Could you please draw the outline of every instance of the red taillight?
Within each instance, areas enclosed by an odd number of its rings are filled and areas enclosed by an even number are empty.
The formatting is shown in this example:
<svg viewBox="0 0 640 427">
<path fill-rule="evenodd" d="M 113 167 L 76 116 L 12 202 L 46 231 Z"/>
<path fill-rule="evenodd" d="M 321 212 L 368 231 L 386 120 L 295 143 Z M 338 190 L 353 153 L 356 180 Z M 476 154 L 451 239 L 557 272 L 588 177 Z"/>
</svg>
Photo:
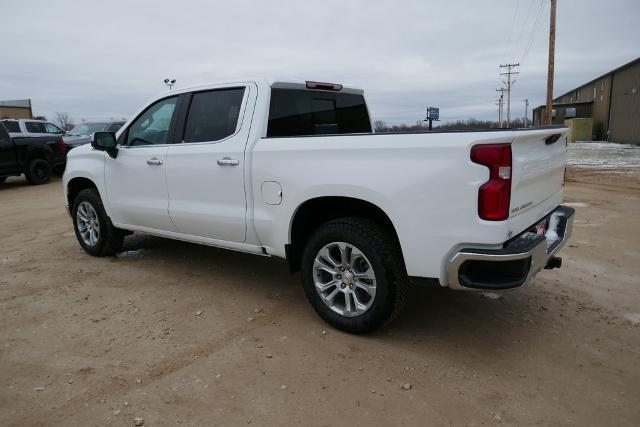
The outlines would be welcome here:
<svg viewBox="0 0 640 427">
<path fill-rule="evenodd" d="M 478 213 L 481 219 L 493 221 L 500 221 L 509 218 L 511 187 L 511 178 L 512 156 L 510 144 L 488 144 L 473 146 L 471 150 L 471 160 L 475 163 L 488 167 L 490 171 L 490 175 L 489 180 L 480 187 L 478 201 Z"/>
<path fill-rule="evenodd" d="M 64 152 L 66 149 L 63 138 L 59 138 L 56 142 L 56 145 L 59 150 Z"/>
</svg>

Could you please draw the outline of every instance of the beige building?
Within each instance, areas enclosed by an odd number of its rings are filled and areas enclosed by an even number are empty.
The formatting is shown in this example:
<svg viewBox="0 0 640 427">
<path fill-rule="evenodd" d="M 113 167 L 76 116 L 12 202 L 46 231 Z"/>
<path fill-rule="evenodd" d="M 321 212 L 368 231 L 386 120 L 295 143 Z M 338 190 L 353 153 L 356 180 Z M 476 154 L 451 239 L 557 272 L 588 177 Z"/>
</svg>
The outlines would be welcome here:
<svg viewBox="0 0 640 427">
<path fill-rule="evenodd" d="M 31 99 L 25 99 L 23 100 L 14 100 L 0 101 L 0 119 L 5 119 L 9 118 L 16 119 L 32 119 L 33 117 L 31 103 Z"/>
<path fill-rule="evenodd" d="M 553 124 L 563 124 L 565 119 L 576 118 L 593 118 L 592 137 L 597 140 L 607 140 L 614 142 L 640 144 L 640 57 L 558 97 L 553 100 Z M 545 106 L 540 106 L 534 109 L 534 126 L 541 125 L 544 115 Z"/>
</svg>

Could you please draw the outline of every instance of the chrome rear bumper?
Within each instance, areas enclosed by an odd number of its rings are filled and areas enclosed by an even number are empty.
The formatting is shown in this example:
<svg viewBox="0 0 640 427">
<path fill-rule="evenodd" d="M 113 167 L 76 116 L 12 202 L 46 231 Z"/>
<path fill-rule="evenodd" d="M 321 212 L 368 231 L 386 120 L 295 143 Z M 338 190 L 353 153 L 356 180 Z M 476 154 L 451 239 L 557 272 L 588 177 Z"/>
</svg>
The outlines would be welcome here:
<svg viewBox="0 0 640 427">
<path fill-rule="evenodd" d="M 509 242 L 502 249 L 484 249 L 464 248 L 452 256 L 448 264 L 447 274 L 448 286 L 453 289 L 462 290 L 502 290 L 516 288 L 524 285 L 549 264 L 556 266 L 560 262 L 549 262 L 571 237 L 573 221 L 575 210 L 565 206 L 560 206 L 547 216 L 547 232 L 543 235 L 539 235 L 533 232 L 527 231 Z"/>
</svg>

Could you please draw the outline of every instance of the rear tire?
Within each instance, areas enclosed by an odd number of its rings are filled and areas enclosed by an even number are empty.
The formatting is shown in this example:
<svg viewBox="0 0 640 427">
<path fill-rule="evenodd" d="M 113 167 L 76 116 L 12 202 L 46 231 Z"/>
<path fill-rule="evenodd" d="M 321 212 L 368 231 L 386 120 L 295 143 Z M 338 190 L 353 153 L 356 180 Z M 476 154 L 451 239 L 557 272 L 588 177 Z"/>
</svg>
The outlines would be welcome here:
<svg viewBox="0 0 640 427">
<path fill-rule="evenodd" d="M 318 315 L 333 327 L 350 333 L 361 334 L 368 333 L 391 321 L 404 305 L 408 280 L 398 244 L 389 232 L 374 222 L 361 218 L 344 218 L 324 224 L 315 231 L 307 243 L 303 253 L 301 265 L 303 286 L 306 296 Z M 326 286 L 330 283 L 336 283 L 335 286 Z M 347 256 L 339 260 L 345 252 Z"/>
<path fill-rule="evenodd" d="M 81 190 L 73 202 L 72 215 L 75 234 L 81 246 L 88 254 L 100 257 L 113 255 L 121 248 L 124 237 L 124 232 L 118 228 L 114 227 L 107 215 L 97 190 L 92 188 Z"/>
<path fill-rule="evenodd" d="M 42 158 L 36 158 L 29 161 L 25 174 L 27 181 L 32 185 L 40 185 L 45 183 L 49 181 L 51 177 L 52 171 L 52 167 L 46 159 Z"/>
</svg>

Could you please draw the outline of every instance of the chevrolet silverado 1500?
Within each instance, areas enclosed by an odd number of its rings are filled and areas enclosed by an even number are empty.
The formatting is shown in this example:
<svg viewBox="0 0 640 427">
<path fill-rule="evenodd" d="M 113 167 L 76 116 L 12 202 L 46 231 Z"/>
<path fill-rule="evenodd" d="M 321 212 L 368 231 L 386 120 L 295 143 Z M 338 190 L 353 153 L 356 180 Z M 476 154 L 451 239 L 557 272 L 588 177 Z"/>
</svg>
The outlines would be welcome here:
<svg viewBox="0 0 640 427">
<path fill-rule="evenodd" d="M 390 320 L 404 302 L 407 283 L 423 278 L 436 279 L 441 286 L 459 290 L 503 290 L 521 287 L 542 269 L 561 265 L 556 254 L 570 236 L 574 210 L 561 205 L 566 157 L 566 129 L 562 127 L 468 132 L 374 133 L 362 90 L 342 85 L 307 81 L 270 81 L 258 79 L 197 87 L 164 93 L 152 100 L 131 117 L 118 133 L 95 132 L 91 144 L 70 151 L 64 179 L 65 196 L 79 243 L 92 256 L 114 255 L 126 234 L 133 231 L 267 256 L 286 258 L 292 271 L 301 271 L 304 292 L 317 313 L 332 326 L 354 333 L 369 332 Z"/>
</svg>

